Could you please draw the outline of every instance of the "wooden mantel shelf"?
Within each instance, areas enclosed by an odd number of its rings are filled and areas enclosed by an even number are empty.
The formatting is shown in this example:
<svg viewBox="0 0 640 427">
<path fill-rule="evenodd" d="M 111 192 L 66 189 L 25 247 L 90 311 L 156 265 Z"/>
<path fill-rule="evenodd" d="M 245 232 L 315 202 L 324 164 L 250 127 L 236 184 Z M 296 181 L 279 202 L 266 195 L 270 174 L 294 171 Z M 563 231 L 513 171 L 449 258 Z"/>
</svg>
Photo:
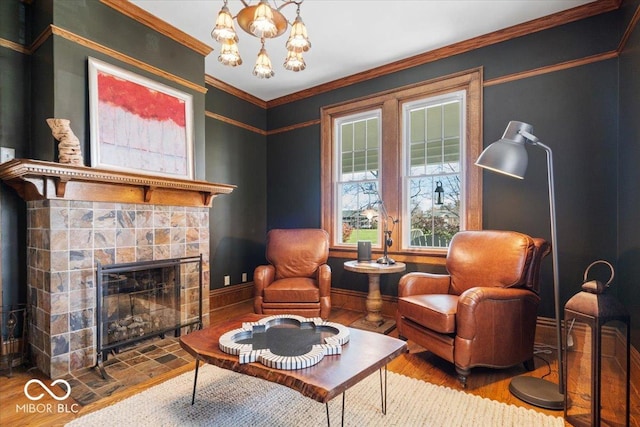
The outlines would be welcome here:
<svg viewBox="0 0 640 427">
<path fill-rule="evenodd" d="M 220 194 L 229 194 L 234 190 L 235 185 L 209 183 L 205 181 L 198 181 L 148 175 L 27 159 L 15 159 L 0 165 L 0 179 L 16 190 L 25 201 L 52 199 L 109 202 L 180 206 L 210 207 L 214 197 Z"/>
</svg>

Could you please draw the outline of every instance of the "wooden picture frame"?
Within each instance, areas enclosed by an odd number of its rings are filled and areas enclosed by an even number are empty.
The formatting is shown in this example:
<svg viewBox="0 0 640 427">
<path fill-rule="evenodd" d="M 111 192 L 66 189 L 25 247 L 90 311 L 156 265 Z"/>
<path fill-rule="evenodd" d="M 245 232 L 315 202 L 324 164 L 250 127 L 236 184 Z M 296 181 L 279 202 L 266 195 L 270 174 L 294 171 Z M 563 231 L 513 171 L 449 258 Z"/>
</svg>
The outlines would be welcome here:
<svg viewBox="0 0 640 427">
<path fill-rule="evenodd" d="M 91 167 L 186 179 L 194 179 L 193 156 L 193 100 L 191 95 L 123 69 L 90 57 L 88 63 L 90 118 L 90 133 Z"/>
</svg>

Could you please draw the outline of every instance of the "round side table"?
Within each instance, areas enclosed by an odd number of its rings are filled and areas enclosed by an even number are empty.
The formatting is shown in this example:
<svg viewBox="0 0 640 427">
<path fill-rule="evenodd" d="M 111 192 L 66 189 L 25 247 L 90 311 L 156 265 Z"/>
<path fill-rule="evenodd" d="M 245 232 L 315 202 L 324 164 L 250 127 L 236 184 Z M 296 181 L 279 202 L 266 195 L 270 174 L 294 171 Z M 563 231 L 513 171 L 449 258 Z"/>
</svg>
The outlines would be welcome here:
<svg viewBox="0 0 640 427">
<path fill-rule="evenodd" d="M 399 273 L 404 271 L 406 267 L 405 263 L 397 262 L 394 264 L 381 264 L 374 262 L 360 262 L 353 260 L 344 262 L 345 270 L 358 273 L 363 273 L 368 275 L 369 292 L 366 301 L 367 314 L 364 318 L 354 322 L 351 326 L 361 329 L 369 330 L 383 333 L 387 333 L 395 327 L 395 320 L 386 319 L 381 315 L 383 302 L 380 291 L 380 275 L 384 274 Z"/>
</svg>

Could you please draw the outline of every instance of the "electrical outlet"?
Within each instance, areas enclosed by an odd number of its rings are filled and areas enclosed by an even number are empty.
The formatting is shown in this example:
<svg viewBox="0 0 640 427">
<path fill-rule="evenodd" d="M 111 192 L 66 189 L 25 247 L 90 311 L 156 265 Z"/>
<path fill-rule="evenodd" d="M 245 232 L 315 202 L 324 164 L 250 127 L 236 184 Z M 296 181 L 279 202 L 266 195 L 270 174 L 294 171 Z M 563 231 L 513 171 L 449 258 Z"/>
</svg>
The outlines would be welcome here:
<svg viewBox="0 0 640 427">
<path fill-rule="evenodd" d="M 229 275 L 225 275 L 224 278 L 224 286 L 229 286 L 230 284 L 230 277 Z"/>
<path fill-rule="evenodd" d="M 247 273 L 243 272 L 242 275 L 242 280 L 243 284 L 245 282 L 247 282 Z"/>
<path fill-rule="evenodd" d="M 15 149 L 13 148 L 4 147 L 0 147 L 0 163 L 3 163 L 14 159 L 15 157 Z"/>
</svg>

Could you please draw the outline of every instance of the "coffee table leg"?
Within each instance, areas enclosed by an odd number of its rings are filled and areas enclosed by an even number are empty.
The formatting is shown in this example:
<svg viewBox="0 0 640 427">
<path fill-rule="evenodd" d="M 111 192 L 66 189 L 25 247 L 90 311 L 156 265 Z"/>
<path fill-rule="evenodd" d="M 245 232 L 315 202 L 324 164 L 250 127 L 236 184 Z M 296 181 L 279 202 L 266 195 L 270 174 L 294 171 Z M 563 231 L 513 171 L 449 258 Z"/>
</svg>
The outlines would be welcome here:
<svg viewBox="0 0 640 427">
<path fill-rule="evenodd" d="M 193 405 L 195 401 L 195 397 L 197 380 L 199 365 L 199 357 L 196 357 L 195 360 L 195 371 L 193 388 L 191 405 Z"/>
<path fill-rule="evenodd" d="M 342 392 L 342 407 L 341 422 L 341 426 L 344 426 L 344 422 L 345 404 L 345 396 L 346 392 Z M 325 403 L 326 408 L 327 424 L 328 427 L 330 427 L 330 422 L 329 409 L 328 402 Z"/>
<path fill-rule="evenodd" d="M 380 383 L 381 399 L 381 403 L 382 411 L 383 415 L 386 415 L 387 407 L 387 367 L 385 364 L 384 369 L 384 387 L 383 384 L 382 373 L 383 369 L 382 368 L 379 370 L 380 376 Z"/>
<path fill-rule="evenodd" d="M 385 365 L 384 368 L 380 368 L 379 373 L 380 383 L 381 403 L 381 407 L 383 415 L 386 415 L 387 409 L 387 365 Z M 346 392 L 342 392 L 342 406 L 341 425 L 344 426 L 345 402 L 345 396 Z M 327 426 L 330 427 L 330 419 L 328 401 L 326 404 L 325 402 L 327 421 Z M 194 396 L 195 394 L 195 382 L 194 384 Z M 383 379 L 383 369 L 384 371 L 384 382 Z M 196 373 L 197 376 L 197 370 Z"/>
</svg>

